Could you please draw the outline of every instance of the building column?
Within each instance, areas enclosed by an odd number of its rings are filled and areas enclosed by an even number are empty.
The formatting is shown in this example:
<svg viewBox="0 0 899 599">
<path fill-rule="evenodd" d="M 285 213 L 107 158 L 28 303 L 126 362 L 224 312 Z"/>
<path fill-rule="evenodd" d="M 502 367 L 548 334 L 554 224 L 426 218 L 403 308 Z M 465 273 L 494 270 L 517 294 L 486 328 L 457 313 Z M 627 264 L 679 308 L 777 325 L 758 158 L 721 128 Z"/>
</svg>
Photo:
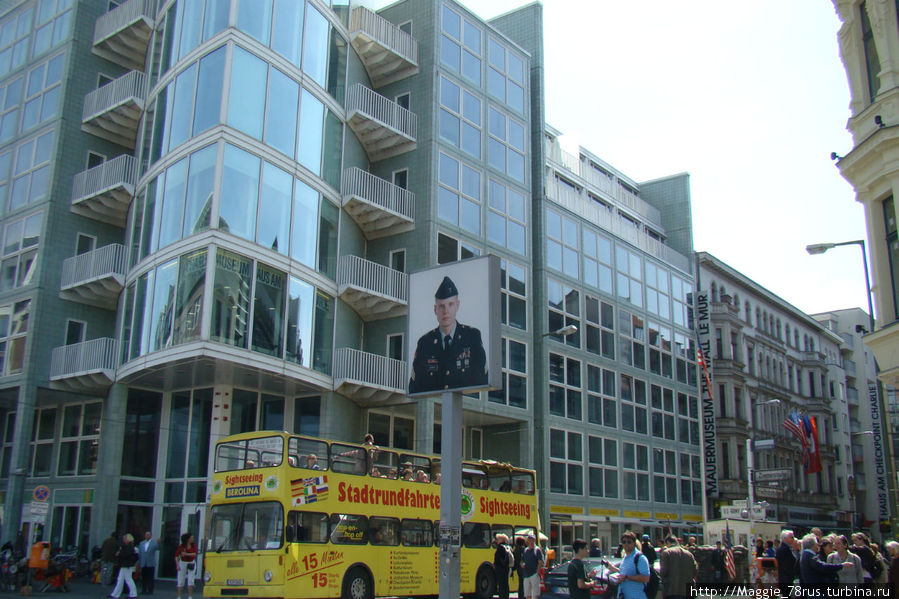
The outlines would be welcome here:
<svg viewBox="0 0 899 599">
<path fill-rule="evenodd" d="M 434 425 L 435 421 L 434 412 L 436 403 L 433 398 L 420 398 L 417 404 L 416 417 L 416 431 L 414 449 L 417 453 L 429 454 L 433 454 L 434 438 Z"/>
<path fill-rule="evenodd" d="M 5 519 L 3 523 L 4 539 L 14 541 L 21 528 L 21 520 L 26 484 L 26 480 L 29 476 L 30 464 L 31 435 L 33 429 L 36 388 L 29 385 L 19 387 L 14 427 L 9 479 L 4 508 Z"/>
<path fill-rule="evenodd" d="M 117 383 L 112 385 L 103 404 L 97 471 L 98 484 L 95 492 L 90 529 L 91 546 L 101 544 L 111 531 L 117 530 L 117 511 L 123 447 L 125 436 L 125 424 L 127 416 L 128 388 L 123 384 Z"/>
</svg>

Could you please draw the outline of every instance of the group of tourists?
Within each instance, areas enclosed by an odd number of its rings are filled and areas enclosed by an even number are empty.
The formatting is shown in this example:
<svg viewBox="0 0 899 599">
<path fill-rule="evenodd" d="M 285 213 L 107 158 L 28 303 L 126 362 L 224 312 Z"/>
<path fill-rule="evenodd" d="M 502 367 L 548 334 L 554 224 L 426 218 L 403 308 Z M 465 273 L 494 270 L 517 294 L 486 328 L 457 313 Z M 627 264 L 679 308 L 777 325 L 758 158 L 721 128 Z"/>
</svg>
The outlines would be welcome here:
<svg viewBox="0 0 899 599">
<path fill-rule="evenodd" d="M 99 582 L 104 585 L 112 585 L 115 579 L 114 587 L 108 597 L 114 599 L 119 599 L 127 586 L 130 598 L 138 597 L 136 578 L 141 581 L 141 595 L 152 595 L 155 587 L 155 569 L 162 539 L 154 539 L 148 530 L 140 543 L 135 544 L 134 536 L 128 532 L 119 538 L 118 532 L 113 532 L 100 547 L 100 563 Z M 187 586 L 187 599 L 191 599 L 196 573 L 198 551 L 193 534 L 183 533 L 174 556 L 177 575 L 177 597 L 181 599 L 183 586 Z"/>
</svg>

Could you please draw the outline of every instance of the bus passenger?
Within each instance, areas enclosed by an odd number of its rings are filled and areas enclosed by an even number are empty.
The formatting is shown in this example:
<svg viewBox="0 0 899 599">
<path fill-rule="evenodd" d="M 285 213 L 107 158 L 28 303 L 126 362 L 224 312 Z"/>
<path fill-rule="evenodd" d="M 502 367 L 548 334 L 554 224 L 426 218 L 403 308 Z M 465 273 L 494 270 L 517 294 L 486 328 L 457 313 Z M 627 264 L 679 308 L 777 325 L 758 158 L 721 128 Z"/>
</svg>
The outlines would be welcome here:
<svg viewBox="0 0 899 599">
<path fill-rule="evenodd" d="M 378 468 L 373 466 L 371 470 L 370 475 L 373 477 L 381 478 L 384 477 L 380 472 Z"/>
<path fill-rule="evenodd" d="M 316 470 L 320 470 L 321 468 L 317 462 L 317 456 L 315 453 L 311 453 L 306 456 L 306 468 Z"/>
<path fill-rule="evenodd" d="M 511 482 L 509 479 L 505 479 L 507 480 L 504 480 L 499 489 L 499 491 L 506 492 L 510 492 L 511 490 Z"/>
<path fill-rule="evenodd" d="M 402 476 L 403 481 L 413 481 L 414 479 L 413 471 L 411 467 L 407 467 L 409 468 L 404 468 Z"/>
<path fill-rule="evenodd" d="M 438 472 L 435 476 L 433 482 L 434 484 L 438 484 L 439 485 L 441 483 L 442 473 Z"/>
<path fill-rule="evenodd" d="M 415 477 L 415 482 L 424 483 L 429 483 L 430 481 L 428 475 L 422 470 L 417 470 Z"/>
<path fill-rule="evenodd" d="M 289 454 L 288 458 L 288 462 L 289 466 L 293 467 L 297 467 L 297 460 L 295 456 Z"/>
<path fill-rule="evenodd" d="M 480 485 L 479 485 L 482 490 L 489 490 L 490 488 L 490 484 L 488 479 L 486 476 L 480 479 Z"/>
</svg>

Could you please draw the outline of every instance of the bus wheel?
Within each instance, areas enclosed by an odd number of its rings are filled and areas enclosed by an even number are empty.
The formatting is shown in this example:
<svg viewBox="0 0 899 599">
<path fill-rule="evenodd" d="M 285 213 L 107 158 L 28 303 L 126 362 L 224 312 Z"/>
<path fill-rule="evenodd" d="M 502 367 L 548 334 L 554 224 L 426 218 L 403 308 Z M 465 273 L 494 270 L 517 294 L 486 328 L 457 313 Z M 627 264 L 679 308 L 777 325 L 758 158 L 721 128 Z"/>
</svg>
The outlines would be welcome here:
<svg viewBox="0 0 899 599">
<path fill-rule="evenodd" d="M 478 571 L 476 576 L 474 597 L 478 599 L 492 599 L 496 590 L 495 574 L 492 568 L 483 565 Z"/>
<path fill-rule="evenodd" d="M 373 588 L 373 584 L 368 574 L 361 567 L 354 567 L 345 576 L 343 584 L 343 588 L 342 599 L 371 599 L 374 597 Z"/>
</svg>

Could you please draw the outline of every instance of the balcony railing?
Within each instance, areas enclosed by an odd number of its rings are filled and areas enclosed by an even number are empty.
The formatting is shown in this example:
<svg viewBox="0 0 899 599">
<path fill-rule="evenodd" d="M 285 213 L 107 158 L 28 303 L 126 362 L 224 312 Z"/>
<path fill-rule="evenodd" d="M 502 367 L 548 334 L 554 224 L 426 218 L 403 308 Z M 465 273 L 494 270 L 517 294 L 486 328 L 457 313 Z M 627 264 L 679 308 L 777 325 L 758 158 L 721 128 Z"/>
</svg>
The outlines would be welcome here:
<svg viewBox="0 0 899 599">
<path fill-rule="evenodd" d="M 130 69 L 143 70 L 149 39 L 153 29 L 153 13 L 158 0 L 128 0 L 97 19 L 94 30 L 94 53 Z"/>
<path fill-rule="evenodd" d="M 405 362 L 350 348 L 339 348 L 334 350 L 334 365 L 332 371 L 336 390 L 362 403 L 368 405 L 401 399 L 406 393 L 407 376 Z"/>
<path fill-rule="evenodd" d="M 134 148 L 137 128 L 144 105 L 145 84 L 146 80 L 144 74 L 138 71 L 132 71 L 89 93 L 85 97 L 82 115 L 82 129 L 87 132 L 132 149 Z"/>
<path fill-rule="evenodd" d="M 357 256 L 347 255 L 341 257 L 338 263 L 337 282 L 341 297 L 355 309 L 365 321 L 400 316 L 406 313 L 408 290 L 408 274 L 384 266 Z"/>
<path fill-rule="evenodd" d="M 416 147 L 417 131 L 417 115 L 360 83 L 356 83 L 349 88 L 346 103 L 346 109 L 350 126 L 359 138 L 372 162 L 412 150 Z"/>
<path fill-rule="evenodd" d="M 362 60 L 374 87 L 380 87 L 418 72 L 418 43 L 412 36 L 365 7 L 355 7 L 350 16 L 350 36 L 354 47 Z"/>
<path fill-rule="evenodd" d="M 77 213 L 119 226 L 124 226 L 134 189 L 136 174 L 134 156 L 122 155 L 75 175 L 72 187 L 72 210 Z"/>
<path fill-rule="evenodd" d="M 345 208 L 369 240 L 408 231 L 414 229 L 414 194 L 387 181 L 357 167 L 351 167 L 344 171 L 341 183 L 341 191 Z"/>
<path fill-rule="evenodd" d="M 75 344 L 54 348 L 51 353 L 50 378 L 55 387 L 84 392 L 102 392 L 113 383 L 118 362 L 117 340 L 110 338 L 100 338 Z"/>
<path fill-rule="evenodd" d="M 126 247 L 120 244 L 111 244 L 67 259 L 62 263 L 61 295 L 67 299 L 111 309 L 115 308 L 117 298 L 122 288 L 126 271 Z"/>
</svg>

